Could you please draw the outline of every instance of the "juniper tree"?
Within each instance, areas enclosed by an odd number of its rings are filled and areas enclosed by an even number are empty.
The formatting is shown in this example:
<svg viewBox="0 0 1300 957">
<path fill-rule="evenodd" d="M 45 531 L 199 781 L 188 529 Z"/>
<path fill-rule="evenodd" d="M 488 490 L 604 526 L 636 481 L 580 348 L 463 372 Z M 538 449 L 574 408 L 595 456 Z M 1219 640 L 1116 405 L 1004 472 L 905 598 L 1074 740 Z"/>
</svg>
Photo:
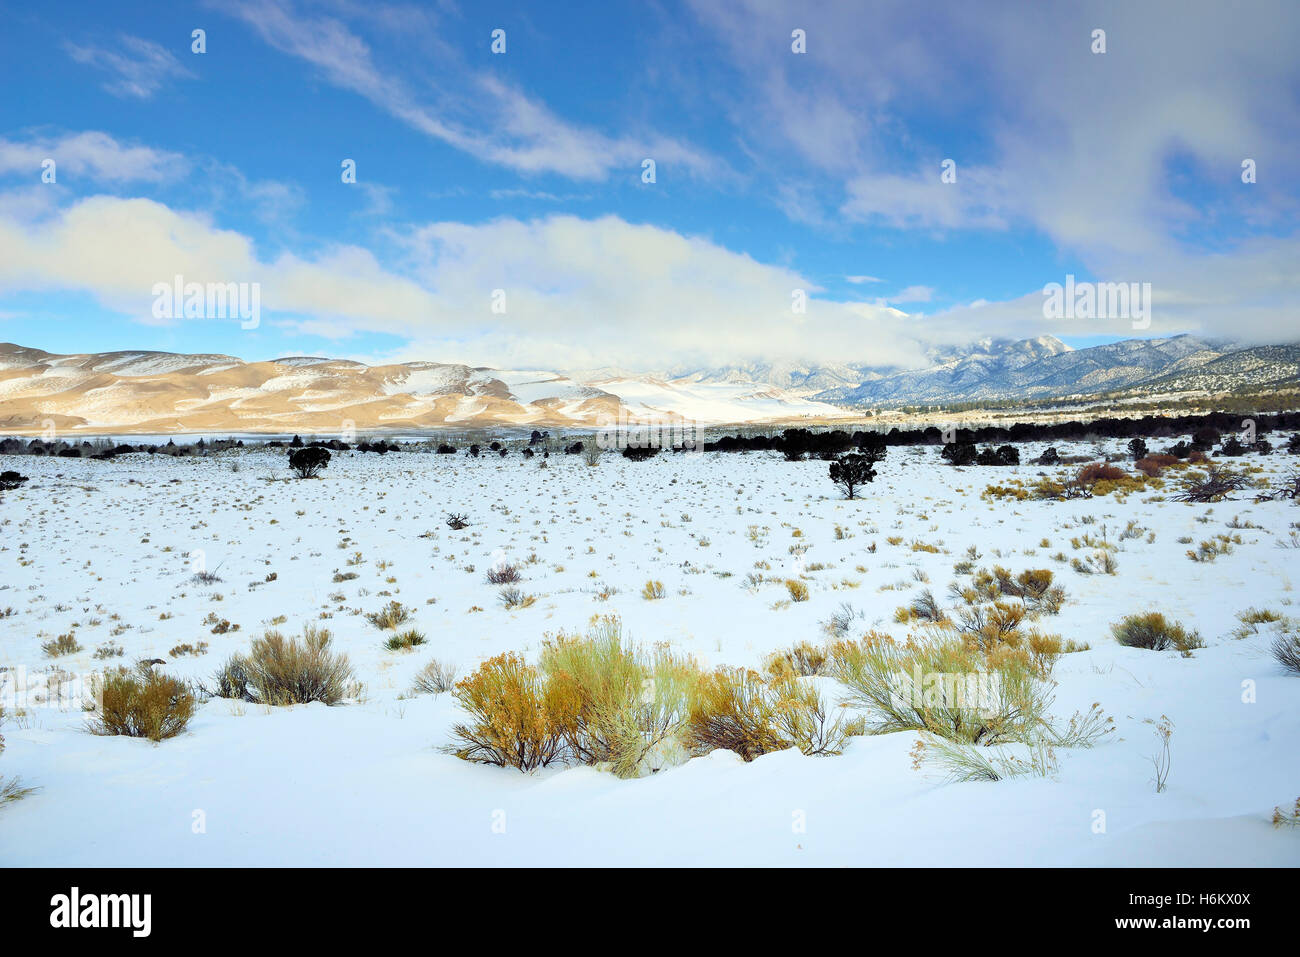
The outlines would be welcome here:
<svg viewBox="0 0 1300 957">
<path fill-rule="evenodd" d="M 855 499 L 858 488 L 873 481 L 877 474 L 867 456 L 856 453 L 850 453 L 839 459 L 831 461 L 829 467 L 829 478 L 844 491 L 849 500 Z"/>
</svg>

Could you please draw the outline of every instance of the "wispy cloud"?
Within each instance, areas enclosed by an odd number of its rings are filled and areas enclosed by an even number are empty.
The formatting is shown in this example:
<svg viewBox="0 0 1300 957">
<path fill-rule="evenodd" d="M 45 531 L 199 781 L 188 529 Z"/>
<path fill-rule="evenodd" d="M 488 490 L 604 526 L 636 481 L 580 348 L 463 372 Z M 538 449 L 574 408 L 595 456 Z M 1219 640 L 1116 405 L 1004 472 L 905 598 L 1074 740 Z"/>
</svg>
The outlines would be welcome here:
<svg viewBox="0 0 1300 957">
<path fill-rule="evenodd" d="M 73 61 L 110 73 L 110 78 L 102 84 L 104 89 L 116 96 L 150 99 L 171 79 L 193 77 L 193 73 L 181 64 L 171 52 L 157 43 L 138 37 L 123 34 L 119 36 L 117 48 L 112 48 L 90 44 L 84 45 L 69 43 L 64 46 Z"/>
<path fill-rule="evenodd" d="M 37 179 L 44 159 L 55 159 L 57 173 L 101 182 L 116 183 L 144 182 L 156 183 L 175 179 L 185 174 L 190 164 L 181 154 L 140 145 L 123 143 L 103 131 L 85 131 L 54 136 L 34 134 L 24 137 L 0 138 L 0 174 L 18 174 Z"/>
<path fill-rule="evenodd" d="M 441 67 L 437 95 L 424 97 L 399 75 L 376 65 L 368 43 L 339 18 L 301 14 L 287 0 L 236 3 L 222 9 L 242 19 L 271 47 L 314 65 L 331 84 L 358 94 L 417 131 L 484 161 L 528 174 L 556 173 L 576 180 L 601 181 L 622 170 L 630 177 L 639 175 L 642 159 L 652 158 L 662 166 L 676 165 L 692 175 L 724 173 L 722 161 L 677 139 L 649 131 L 611 135 L 567 121 L 553 112 L 546 104 L 493 75 L 471 68 L 450 48 L 440 50 Z"/>
</svg>

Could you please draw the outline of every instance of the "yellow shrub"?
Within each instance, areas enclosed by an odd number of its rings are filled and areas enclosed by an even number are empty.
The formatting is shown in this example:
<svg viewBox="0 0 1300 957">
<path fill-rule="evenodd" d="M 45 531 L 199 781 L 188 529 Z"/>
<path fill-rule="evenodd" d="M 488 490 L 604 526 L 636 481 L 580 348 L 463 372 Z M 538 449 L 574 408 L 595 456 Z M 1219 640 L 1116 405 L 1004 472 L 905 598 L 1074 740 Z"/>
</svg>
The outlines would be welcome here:
<svg viewBox="0 0 1300 957">
<path fill-rule="evenodd" d="M 987 655 L 957 639 L 936 639 L 900 644 L 886 635 L 872 634 L 858 642 L 840 642 L 832 647 L 833 675 L 848 686 L 850 702 L 866 711 L 867 729 L 874 734 L 906 730 L 928 731 L 953 741 L 984 744 L 1023 739 L 1040 723 L 1047 701 L 1047 688 L 1037 677 L 1027 652 L 1004 646 Z"/>
<path fill-rule="evenodd" d="M 786 579 L 785 584 L 788 592 L 791 598 L 794 602 L 803 602 L 808 600 L 809 596 L 809 590 L 807 585 L 803 582 L 796 579 Z"/>
<path fill-rule="evenodd" d="M 464 760 L 518 768 L 522 772 L 546 766 L 563 757 L 566 735 L 571 730 L 573 719 L 572 702 L 561 695 L 547 696 L 545 682 L 539 672 L 514 653 L 506 653 L 487 660 L 471 675 L 456 684 L 453 695 L 472 717 L 473 724 L 456 724 L 451 731 L 460 742 L 450 750 Z"/>
<path fill-rule="evenodd" d="M 765 659 L 765 671 L 773 678 L 782 678 L 817 675 L 822 673 L 827 661 L 826 651 L 805 641 L 795 645 L 787 651 L 774 652 Z"/>
<path fill-rule="evenodd" d="M 178 735 L 185 730 L 196 709 L 196 699 L 186 684 L 180 680 L 157 673 L 150 666 L 142 665 L 136 672 L 122 668 L 105 673 L 102 682 L 102 701 L 91 718 L 90 730 L 96 734 L 147 738 L 156 742 Z"/>
<path fill-rule="evenodd" d="M 698 755 L 716 749 L 732 750 L 748 762 L 765 753 L 797 747 L 806 755 L 839 755 L 851 733 L 862 729 L 838 714 L 832 719 L 824 702 L 816 691 L 794 679 L 782 679 L 767 683 L 755 672 L 744 669 L 721 668 L 711 674 L 704 676 L 695 689 L 684 734 L 685 744 Z"/>
<path fill-rule="evenodd" d="M 620 625 L 614 617 L 598 618 L 585 636 L 560 635 L 546 642 L 539 662 L 547 680 L 547 694 L 562 703 L 565 713 L 572 716 L 564 734 L 570 759 L 587 764 L 608 764 L 619 777 L 630 777 L 640 773 L 647 758 L 678 735 L 686 716 L 689 693 L 700 675 L 693 659 L 674 654 L 665 644 L 648 653 L 622 639 Z"/>
</svg>

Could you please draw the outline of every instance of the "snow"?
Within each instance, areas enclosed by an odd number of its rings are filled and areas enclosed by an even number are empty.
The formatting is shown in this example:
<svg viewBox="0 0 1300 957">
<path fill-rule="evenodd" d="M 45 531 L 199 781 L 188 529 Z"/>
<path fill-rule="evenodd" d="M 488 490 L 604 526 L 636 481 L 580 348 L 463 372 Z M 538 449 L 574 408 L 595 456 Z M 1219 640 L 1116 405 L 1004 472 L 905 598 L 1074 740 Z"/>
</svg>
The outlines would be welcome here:
<svg viewBox="0 0 1300 957">
<path fill-rule="evenodd" d="M 204 375 L 241 366 L 241 361 L 227 356 L 196 354 L 179 354 L 148 352 L 134 352 L 95 357 L 96 361 L 92 367 L 97 372 L 108 372 L 121 377 L 149 377 L 196 371 Z"/>
<path fill-rule="evenodd" d="M 775 453 L 665 455 L 637 464 L 609 454 L 593 469 L 573 455 L 538 459 L 337 452 L 320 481 L 289 481 L 283 451 L 233 450 L 193 459 L 132 455 L 109 461 L 0 456 L 32 480 L 0 501 L 0 612 L 0 665 L 83 673 L 103 666 L 91 654 L 110 640 L 127 649 L 124 659 L 167 658 L 167 673 L 204 679 L 280 614 L 290 635 L 310 621 L 329 628 L 366 686 L 360 701 L 268 709 L 215 698 L 201 705 L 186 734 L 160 744 L 86 734 L 83 714 L 41 707 L 6 718 L 0 772 L 41 790 L 0 810 L 0 862 L 9 865 L 634 865 L 1300 865 L 1300 833 L 1270 827 L 1271 810 L 1300 796 L 1300 678 L 1285 674 L 1267 653 L 1268 631 L 1237 639 L 1237 613 L 1251 606 L 1294 614 L 1295 551 L 1278 547 L 1300 515 L 1294 504 L 1241 501 L 1192 506 L 1144 499 L 1001 503 L 980 500 L 984 485 L 1037 476 L 1039 467 L 953 469 L 939 466 L 937 449 L 892 449 L 863 500 L 844 501 L 827 481 L 825 462 L 784 463 Z M 633 641 L 669 643 L 706 663 L 758 667 L 767 652 L 824 637 L 818 625 L 846 601 L 866 614 L 860 625 L 906 635 L 892 613 L 927 586 L 944 605 L 954 566 L 972 544 L 983 554 L 977 566 L 1052 567 L 1069 600 L 1044 629 L 1092 646 L 1058 661 L 1053 713 L 1063 718 L 1098 701 L 1119 730 L 1094 750 L 1061 750 L 1055 776 L 953 785 L 911 767 L 912 732 L 854 738 L 841 757 L 773 753 L 749 763 L 719 751 L 632 781 L 580 766 L 522 773 L 468 764 L 440 751 L 460 713 L 451 695 L 407 697 L 413 675 L 434 656 L 467 674 L 486 657 L 510 649 L 534 658 L 546 632 L 581 629 L 593 614 L 617 613 Z M 1125 614 L 1157 609 L 1200 631 L 1207 644 L 1190 658 L 1118 646 L 1107 627 Z M 1112 540 L 1131 518 L 1156 534 L 1120 541 L 1117 575 L 1081 575 L 1049 557 L 1105 524 Z M 393 654 L 364 617 L 393 598 L 410 607 L 429 644 Z M 501 554 L 521 565 L 534 607 L 506 612 L 483 574 Z M 808 548 L 810 601 L 790 604 L 779 581 L 746 588 L 749 571 L 778 578 L 800 574 L 795 544 Z M 1158 748 L 1150 720 L 1173 719 L 1169 788 L 1156 794 L 1149 759 Z M 1211 564 L 1188 561 L 1183 536 L 1199 541 L 1218 533 L 1240 534 L 1244 542 Z M 84 652 L 50 661 L 39 646 L 74 625 Z M 199 550 L 221 583 L 194 584 L 190 554 Z M 1295 456 L 1238 459 L 1280 474 Z M 169 658 L 175 644 L 209 642 L 206 656 Z M 666 584 L 667 598 L 645 602 L 639 589 L 651 577 Z M 457 533 L 442 522 L 445 511 L 467 512 L 472 525 Z M 242 626 L 238 632 L 211 634 L 210 612 Z M 942 547 L 936 555 L 908 548 L 916 539 Z M 359 579 L 333 584 L 334 570 L 359 572 Z M 1243 702 L 1243 681 L 1254 681 L 1255 703 Z M 829 697 L 840 687 L 830 679 L 814 679 Z"/>
<path fill-rule="evenodd" d="M 772 387 L 757 386 L 753 383 L 704 383 L 666 382 L 635 378 L 595 382 L 591 385 L 619 396 L 633 417 L 680 417 L 702 423 L 746 422 L 787 419 L 793 416 L 824 417 L 852 417 L 856 414 L 834 406 L 801 398 Z"/>
</svg>

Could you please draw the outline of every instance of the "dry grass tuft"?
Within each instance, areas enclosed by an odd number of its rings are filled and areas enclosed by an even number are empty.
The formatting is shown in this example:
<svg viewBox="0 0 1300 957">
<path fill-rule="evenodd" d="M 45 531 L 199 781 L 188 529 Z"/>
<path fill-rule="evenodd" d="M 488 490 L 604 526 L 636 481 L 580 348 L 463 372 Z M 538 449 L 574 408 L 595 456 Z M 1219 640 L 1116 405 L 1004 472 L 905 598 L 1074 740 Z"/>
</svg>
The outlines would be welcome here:
<svg viewBox="0 0 1300 957">
<path fill-rule="evenodd" d="M 1174 649 L 1189 657 L 1193 649 L 1204 647 L 1204 643 L 1196 631 L 1187 631 L 1181 624 L 1168 620 L 1158 611 L 1127 616 L 1111 626 L 1112 634 L 1119 643 L 1126 646 L 1159 651 Z"/>
</svg>

